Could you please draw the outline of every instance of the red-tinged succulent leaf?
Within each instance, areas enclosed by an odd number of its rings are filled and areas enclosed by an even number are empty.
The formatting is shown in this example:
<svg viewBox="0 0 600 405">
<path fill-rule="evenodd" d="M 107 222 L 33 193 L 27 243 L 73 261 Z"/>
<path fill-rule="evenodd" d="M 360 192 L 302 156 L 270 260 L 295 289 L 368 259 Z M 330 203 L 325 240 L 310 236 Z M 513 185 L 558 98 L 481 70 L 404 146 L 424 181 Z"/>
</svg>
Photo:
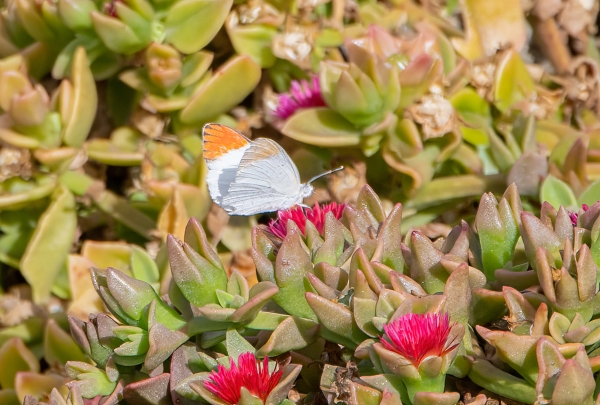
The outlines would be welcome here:
<svg viewBox="0 0 600 405">
<path fill-rule="evenodd" d="M 194 250 L 211 263 L 215 268 L 224 268 L 217 253 L 208 241 L 204 229 L 196 218 L 191 218 L 185 229 L 184 241 Z"/>
<path fill-rule="evenodd" d="M 462 261 L 467 262 L 469 259 L 469 246 L 473 236 L 469 224 L 463 220 L 460 225 L 454 227 L 447 236 L 440 250 L 444 253 L 459 257 Z"/>
<path fill-rule="evenodd" d="M 500 285 L 511 287 L 517 290 L 524 290 L 532 286 L 539 284 L 538 276 L 534 270 L 524 271 L 518 271 L 503 269 L 499 269 L 494 272 L 496 279 Z"/>
<path fill-rule="evenodd" d="M 420 232 L 415 231 L 411 233 L 410 242 L 410 258 L 409 265 L 410 275 L 415 281 L 419 282 L 426 292 L 430 294 L 434 294 L 443 291 L 444 286 L 449 274 L 440 263 L 443 256 L 442 252 L 434 246 L 430 240 Z"/>
<path fill-rule="evenodd" d="M 397 236 L 401 234 L 402 204 L 396 204 L 390 213 L 383 222 L 377 236 L 377 247 L 371 260 L 380 262 L 397 272 L 403 273 L 404 269 L 404 259 L 401 250 L 401 239 Z"/>
<path fill-rule="evenodd" d="M 406 378 L 419 379 L 419 375 L 417 370 L 411 361 L 394 351 L 387 350 L 381 343 L 374 343 L 373 348 L 381 360 L 392 373 Z"/>
<path fill-rule="evenodd" d="M 446 307 L 451 317 L 466 326 L 469 321 L 472 296 L 472 288 L 469 276 L 469 269 L 467 263 L 461 263 L 451 274 L 446 283 L 444 290 L 444 294 L 446 297 Z"/>
<path fill-rule="evenodd" d="M 380 405 L 401 405 L 402 403 L 400 396 L 397 394 L 387 390 L 388 389 L 384 389 L 382 393 L 382 398 L 379 404 Z"/>
<path fill-rule="evenodd" d="M 300 373 L 302 366 L 295 364 L 289 364 L 283 367 L 283 374 L 279 382 L 271 391 L 266 399 L 266 403 L 270 403 L 277 404 L 282 402 L 288 395 L 296 380 Z"/>
<path fill-rule="evenodd" d="M 279 323 L 270 336 L 266 343 L 257 350 L 257 355 L 261 356 L 266 355 L 277 356 L 292 350 L 298 350 L 306 347 L 316 341 L 319 335 L 320 324 L 314 321 L 291 316 L 289 316 Z"/>
<path fill-rule="evenodd" d="M 319 263 L 314 266 L 313 272 L 315 276 L 319 278 L 321 281 L 332 289 L 341 290 L 347 285 L 349 277 L 348 273 L 344 270 L 339 267 L 333 266 L 327 263 Z"/>
<path fill-rule="evenodd" d="M 149 346 L 144 365 L 149 370 L 153 370 L 170 357 L 174 350 L 190 338 L 187 334 L 178 330 L 173 330 L 158 321 L 157 318 L 159 308 L 154 300 L 150 306 L 149 312 L 148 329 L 148 336 Z"/>
<path fill-rule="evenodd" d="M 539 338 L 526 335 L 518 335 L 505 331 L 493 331 L 477 325 L 475 330 L 490 344 L 495 347 L 499 358 L 508 364 L 520 374 L 524 378 L 532 384 L 536 381 L 538 375 L 538 371 L 536 355 L 536 345 Z"/>
<path fill-rule="evenodd" d="M 414 398 L 413 405 L 452 405 L 457 403 L 461 395 L 457 392 L 447 392 L 443 393 L 425 392 L 417 392 Z"/>
<path fill-rule="evenodd" d="M 427 294 L 423 289 L 420 284 L 411 278 L 402 274 L 394 273 L 390 273 L 390 280 L 394 291 L 401 292 L 405 292 L 418 297 L 426 296 Z"/>
<path fill-rule="evenodd" d="M 587 301 L 593 298 L 597 293 L 596 279 L 599 272 L 598 267 L 594 261 L 588 245 L 584 244 L 579 251 L 579 257 L 577 261 L 577 281 L 580 301 Z"/>
<path fill-rule="evenodd" d="M 554 231 L 531 213 L 527 212 L 521 212 L 521 220 L 522 228 L 521 233 L 527 256 L 533 269 L 537 270 L 538 268 L 537 260 L 535 259 L 537 249 L 541 247 L 545 249 L 554 257 L 558 256 L 558 251 L 561 246 L 560 240 Z"/>
<path fill-rule="evenodd" d="M 377 295 L 371 288 L 367 280 L 367 279 L 362 271 L 357 270 L 355 274 L 355 279 L 356 281 L 354 287 L 353 285 L 354 291 L 354 297 L 358 298 L 367 299 L 371 300 L 375 302 L 377 299 Z"/>
<path fill-rule="evenodd" d="M 254 285 L 250 293 L 250 297 L 247 302 L 238 308 L 228 319 L 232 322 L 248 322 L 254 319 L 267 302 L 271 300 L 272 297 L 278 293 L 279 289 L 276 284 L 266 281 Z"/>
<path fill-rule="evenodd" d="M 376 374 L 378 375 L 366 376 L 361 376 L 361 378 L 365 383 L 374 388 L 382 389 L 383 393 L 383 400 L 386 396 L 386 392 L 390 393 L 398 397 L 406 397 L 406 389 L 400 377 L 396 375 L 392 374 Z"/>
<path fill-rule="evenodd" d="M 554 229 L 562 244 L 568 239 L 572 243 L 573 239 L 574 229 L 573 229 L 577 222 L 575 216 L 575 224 L 573 222 L 573 218 L 571 214 L 565 207 L 561 206 L 558 210 L 556 218 L 554 222 Z"/>
<path fill-rule="evenodd" d="M 513 375 L 503 371 L 491 364 L 488 360 L 482 359 L 477 359 L 473 362 L 469 376 L 470 379 L 480 386 L 500 395 L 519 401 L 523 401 L 527 403 L 534 403 L 537 399 L 536 390 L 532 387 L 530 383 Z"/>
<path fill-rule="evenodd" d="M 541 303 L 536 312 L 536 316 L 535 317 L 534 322 L 531 328 L 531 336 L 538 337 L 549 334 L 549 323 L 548 319 L 549 311 L 548 307 L 545 303 Z"/>
<path fill-rule="evenodd" d="M 330 287 L 319 279 L 317 276 L 311 273 L 307 273 L 307 278 L 315 292 L 319 295 L 327 299 L 332 300 L 336 299 L 339 295 L 339 291 Z"/>
<path fill-rule="evenodd" d="M 168 403 L 167 401 L 170 401 L 170 396 L 169 387 L 170 377 L 169 373 L 164 373 L 157 376 L 147 378 L 140 381 L 131 383 L 125 386 L 123 393 L 123 398 L 128 402 L 143 405 L 160 405 Z"/>
<path fill-rule="evenodd" d="M 501 318 L 501 316 L 506 312 L 506 306 L 503 294 L 498 291 L 493 291 L 483 288 L 477 288 L 472 291 L 473 295 L 471 325 L 484 325 Z"/>
<path fill-rule="evenodd" d="M 260 281 L 266 281 L 275 282 L 275 268 L 274 264 L 275 258 L 275 246 L 262 230 L 258 227 L 254 227 L 252 231 L 252 246 L 251 253 L 256 269 L 257 274 Z"/>
<path fill-rule="evenodd" d="M 276 260 L 275 276 L 276 282 L 279 288 L 279 292 L 272 299 L 290 314 L 311 319 L 315 319 L 314 313 L 306 302 L 304 296 L 305 292 L 304 279 L 306 273 L 312 270 L 312 263 L 309 255 L 304 247 L 298 230 L 288 233 L 278 252 Z"/>
<path fill-rule="evenodd" d="M 315 313 L 319 321 L 323 327 L 339 336 L 344 338 L 355 344 L 348 344 L 354 347 L 369 337 L 361 331 L 356 324 L 353 318 L 352 312 L 343 304 L 332 302 L 313 293 L 307 292 L 306 297 L 307 302 Z M 340 344 L 347 344 L 346 341 Z"/>
<path fill-rule="evenodd" d="M 169 252 L 169 259 L 174 281 L 178 286 L 185 297 L 196 306 L 201 306 L 212 303 L 217 303 L 216 290 L 226 290 L 227 282 L 227 276 L 225 270 L 221 267 L 216 267 L 208 260 L 186 243 L 182 243 L 176 240 L 172 235 L 167 236 L 167 244 Z"/>
<path fill-rule="evenodd" d="M 373 293 L 378 294 L 384 287 L 383 283 L 375 273 L 372 267 L 370 262 L 362 248 L 360 248 L 354 253 L 357 257 L 357 271 L 361 272 L 368 283 L 369 289 L 373 291 Z"/>
<path fill-rule="evenodd" d="M 334 265 L 341 266 L 347 259 L 344 255 L 344 246 L 345 242 L 343 226 L 338 220 L 333 212 L 327 212 L 325 216 L 323 227 L 324 242 L 314 253 L 312 259 L 313 263 L 325 262 Z"/>
<path fill-rule="evenodd" d="M 148 284 L 140 280 L 132 278 L 117 270 L 112 268 L 108 268 L 106 273 L 107 277 L 107 285 L 111 294 L 128 316 L 136 320 L 140 319 L 144 310 L 157 296 L 153 288 Z"/>
<path fill-rule="evenodd" d="M 551 400 L 555 403 L 565 403 L 569 402 L 576 403 L 591 403 L 594 399 L 595 384 L 593 374 L 585 351 L 582 347 L 574 359 L 568 359 L 563 366 L 553 391 Z"/>
<path fill-rule="evenodd" d="M 502 291 L 510 314 L 507 319 L 511 326 L 517 326 L 523 323 L 533 323 L 536 315 L 536 310 L 524 297 L 521 293 L 514 289 L 509 287 L 503 287 Z"/>
<path fill-rule="evenodd" d="M 355 206 L 368 218 L 370 225 L 377 229 L 380 223 L 384 222 L 386 218 L 384 209 L 379 198 L 370 186 L 366 185 L 360 192 Z"/>
</svg>

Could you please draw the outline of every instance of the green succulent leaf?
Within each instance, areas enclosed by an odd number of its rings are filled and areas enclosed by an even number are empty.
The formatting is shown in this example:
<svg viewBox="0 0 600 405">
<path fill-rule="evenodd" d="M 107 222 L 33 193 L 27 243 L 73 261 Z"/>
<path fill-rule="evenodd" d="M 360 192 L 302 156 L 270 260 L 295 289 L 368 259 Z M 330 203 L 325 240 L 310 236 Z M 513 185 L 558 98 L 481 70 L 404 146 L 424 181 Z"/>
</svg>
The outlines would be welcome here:
<svg viewBox="0 0 600 405">
<path fill-rule="evenodd" d="M 577 198 L 569 186 L 569 185 L 553 176 L 549 175 L 543 183 L 540 192 L 540 201 L 544 202 L 545 201 L 549 202 L 552 206 L 557 207 L 562 206 L 568 209 L 577 209 L 578 207 Z"/>
<path fill-rule="evenodd" d="M 159 270 L 154 260 L 150 257 L 146 251 L 136 246 L 133 246 L 131 256 L 131 270 L 134 277 L 138 279 L 146 282 L 149 284 L 157 291 L 159 286 Z"/>
<path fill-rule="evenodd" d="M 166 40 L 184 53 L 193 53 L 198 51 L 207 45 L 217 33 L 222 26 L 229 11 L 233 3 L 233 0 L 224 0 L 220 1 L 208 0 L 182 0 L 170 7 L 166 16 L 165 25 Z M 202 27 L 201 31 L 197 27 Z"/>
<path fill-rule="evenodd" d="M 201 306 L 212 303 L 218 303 L 217 290 L 226 291 L 228 279 L 225 270 L 220 267 L 216 267 L 208 260 L 185 243 L 182 246 L 173 236 L 169 235 L 167 239 L 169 254 L 174 281 L 178 286 L 185 297 L 196 306 Z"/>
<path fill-rule="evenodd" d="M 108 49 L 116 53 L 130 55 L 141 50 L 151 42 L 151 23 L 135 12 L 127 7 L 119 1 L 116 5 L 119 15 L 126 14 L 127 18 L 134 26 L 131 26 L 127 23 L 116 18 L 101 13 L 97 11 L 92 11 L 90 15 L 93 23 L 94 30 Z"/>
<path fill-rule="evenodd" d="M 232 327 L 227 330 L 226 337 L 226 343 L 227 353 L 229 357 L 234 359 L 237 363 L 237 359 L 241 354 L 249 352 L 251 353 L 255 353 L 255 348 L 234 328 Z"/>
<path fill-rule="evenodd" d="M 520 101 L 527 99 L 534 91 L 534 83 L 527 69 L 525 64 L 517 52 L 513 50 L 507 53 L 502 60 L 497 68 L 495 76 L 494 96 L 495 104 L 501 112 L 507 112 L 511 106 Z"/>
<path fill-rule="evenodd" d="M 81 350 L 70 335 L 66 332 L 52 319 L 49 319 L 46 325 L 44 337 L 44 358 L 49 365 L 63 365 L 70 361 L 86 361 L 87 357 Z"/>
<path fill-rule="evenodd" d="M 581 194 L 578 199 L 578 204 L 581 205 L 586 204 L 590 206 L 600 200 L 600 180 L 597 180 L 586 188 Z"/>
<path fill-rule="evenodd" d="M 73 31 L 81 31 L 90 29 L 92 26 L 92 22 L 90 16 L 90 12 L 99 10 L 93 0 L 58 0 L 57 6 L 59 15 L 66 26 Z"/>
<path fill-rule="evenodd" d="M 106 372 L 86 363 L 75 361 L 71 361 L 66 364 L 67 375 L 76 381 L 69 383 L 71 386 L 76 385 L 84 398 L 92 398 L 98 395 L 110 395 L 116 387 L 117 382 L 110 379 Z"/>
<path fill-rule="evenodd" d="M 299 230 L 296 228 L 289 232 L 280 249 L 276 259 L 275 278 L 279 291 L 273 298 L 276 303 L 292 315 L 315 320 L 317 318 L 305 298 L 305 283 L 304 285 L 305 274 L 312 270 L 312 265 L 309 255 L 303 248 Z"/>
</svg>

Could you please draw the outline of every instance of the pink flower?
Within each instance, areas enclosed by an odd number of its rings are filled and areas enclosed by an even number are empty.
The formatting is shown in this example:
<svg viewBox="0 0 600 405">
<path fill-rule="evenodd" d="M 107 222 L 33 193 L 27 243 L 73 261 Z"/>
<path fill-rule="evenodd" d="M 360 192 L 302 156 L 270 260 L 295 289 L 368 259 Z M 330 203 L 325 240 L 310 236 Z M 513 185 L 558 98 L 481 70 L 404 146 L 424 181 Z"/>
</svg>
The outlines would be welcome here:
<svg viewBox="0 0 600 405">
<path fill-rule="evenodd" d="M 418 367 L 422 360 L 429 356 L 443 356 L 453 350 L 459 343 L 447 342 L 451 329 L 449 314 L 442 315 L 438 314 L 407 314 L 388 324 L 384 325 L 384 330 L 389 340 L 381 339 L 381 344 L 387 349 L 395 352 L 412 362 L 415 367 Z"/>
<path fill-rule="evenodd" d="M 274 112 L 277 117 L 283 120 L 287 119 L 297 111 L 297 110 L 305 108 L 326 106 L 321 94 L 318 77 L 313 77 L 312 82 L 312 86 L 306 80 L 302 80 L 299 82 L 294 80 L 292 81 L 289 93 L 279 95 L 278 105 Z"/>
<path fill-rule="evenodd" d="M 274 389 L 281 379 L 283 372 L 277 363 L 273 372 L 269 373 L 268 358 L 266 356 L 262 362 L 258 361 L 253 353 L 247 352 L 239 356 L 237 366 L 232 358 L 228 369 L 222 365 L 218 365 L 217 371 L 212 371 L 211 375 L 204 382 L 205 388 L 217 396 L 222 400 L 232 405 L 237 404 L 240 400 L 242 387 L 246 388 L 251 394 L 258 397 L 265 402 L 270 392 Z"/>
<path fill-rule="evenodd" d="M 569 216 L 572 222 L 573 226 L 577 226 L 578 218 L 578 213 L 571 211 L 569 212 Z M 585 213 L 589 208 L 590 207 L 586 204 L 582 204 L 582 209 Z"/>
<path fill-rule="evenodd" d="M 296 223 L 296 224 L 304 236 L 306 229 L 306 220 L 310 221 L 323 236 L 326 214 L 331 211 L 336 219 L 340 219 L 346 205 L 333 202 L 322 206 L 316 203 L 312 209 L 308 209 L 298 206 L 292 208 L 284 211 L 277 211 L 278 218 L 271 220 L 268 226 L 271 233 L 282 239 L 287 235 L 287 222 L 290 220 Z"/>
</svg>

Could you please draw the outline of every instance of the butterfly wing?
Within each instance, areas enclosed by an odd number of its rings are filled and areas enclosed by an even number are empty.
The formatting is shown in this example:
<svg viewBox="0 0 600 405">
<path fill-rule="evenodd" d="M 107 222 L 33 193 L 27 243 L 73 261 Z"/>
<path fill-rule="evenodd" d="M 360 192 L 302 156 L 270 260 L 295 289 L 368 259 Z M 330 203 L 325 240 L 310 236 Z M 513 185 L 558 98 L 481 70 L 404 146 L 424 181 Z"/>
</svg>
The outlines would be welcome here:
<svg viewBox="0 0 600 405">
<path fill-rule="evenodd" d="M 235 181 L 229 186 L 228 194 L 224 196 L 222 207 L 233 215 L 252 215 L 265 212 L 270 212 L 289 208 L 295 204 L 302 202 L 305 186 L 301 184 L 297 168 L 287 153 L 275 141 L 265 138 L 260 138 L 250 144 L 249 148 L 245 151 L 239 165 Z"/>
<path fill-rule="evenodd" d="M 251 144 L 250 140 L 238 132 L 226 126 L 218 124 L 206 124 L 203 129 L 203 155 L 207 165 L 208 171 L 206 179 L 210 195 L 214 202 L 220 206 L 223 204 L 223 197 L 227 194 L 230 187 L 234 181 L 243 156 Z"/>
</svg>

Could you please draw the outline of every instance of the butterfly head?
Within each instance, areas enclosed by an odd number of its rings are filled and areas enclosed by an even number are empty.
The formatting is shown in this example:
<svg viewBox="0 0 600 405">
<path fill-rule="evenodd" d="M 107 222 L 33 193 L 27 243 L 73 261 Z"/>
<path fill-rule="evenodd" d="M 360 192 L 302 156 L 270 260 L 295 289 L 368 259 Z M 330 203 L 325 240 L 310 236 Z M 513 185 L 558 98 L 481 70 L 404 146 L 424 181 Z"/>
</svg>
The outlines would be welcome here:
<svg viewBox="0 0 600 405">
<path fill-rule="evenodd" d="M 300 194 L 302 198 L 303 199 L 312 195 L 314 191 L 314 187 L 310 184 L 306 183 L 308 184 L 302 184 L 300 191 Z"/>
</svg>

